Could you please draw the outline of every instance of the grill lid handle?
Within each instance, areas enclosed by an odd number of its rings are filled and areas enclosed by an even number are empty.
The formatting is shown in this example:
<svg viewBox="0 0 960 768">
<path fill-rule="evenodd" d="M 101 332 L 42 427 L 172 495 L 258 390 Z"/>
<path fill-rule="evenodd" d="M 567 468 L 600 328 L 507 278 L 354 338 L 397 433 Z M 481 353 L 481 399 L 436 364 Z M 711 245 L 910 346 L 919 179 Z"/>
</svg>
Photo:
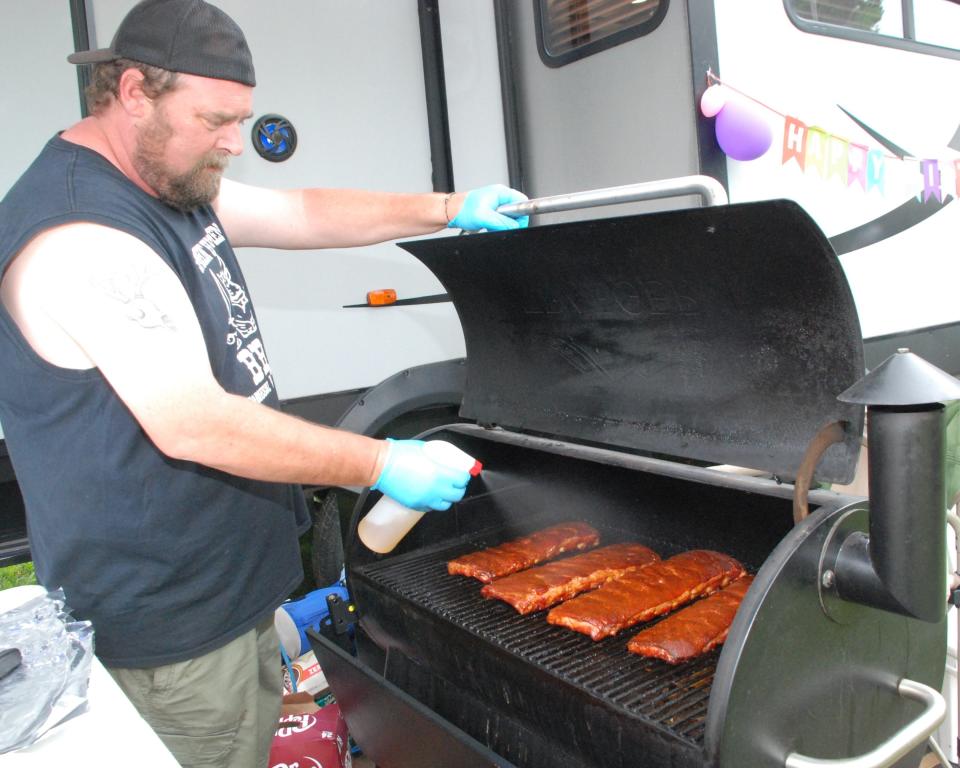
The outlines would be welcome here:
<svg viewBox="0 0 960 768">
<path fill-rule="evenodd" d="M 939 692 L 921 683 L 903 678 L 898 685 L 897 690 L 900 695 L 923 703 L 926 707 L 921 714 L 888 739 L 866 754 L 850 758 L 834 759 L 811 758 L 794 752 L 788 755 L 785 762 L 785 768 L 888 768 L 913 749 L 925 741 L 944 719 L 946 711 L 946 702 Z"/>
<path fill-rule="evenodd" d="M 511 216 L 530 215 L 559 212 L 597 206 L 609 205 L 695 194 L 699 194 L 707 206 L 725 205 L 729 202 L 724 187 L 715 179 L 701 174 L 632 184 L 539 198 L 516 203 L 506 204 L 497 208 L 497 212 Z"/>
</svg>

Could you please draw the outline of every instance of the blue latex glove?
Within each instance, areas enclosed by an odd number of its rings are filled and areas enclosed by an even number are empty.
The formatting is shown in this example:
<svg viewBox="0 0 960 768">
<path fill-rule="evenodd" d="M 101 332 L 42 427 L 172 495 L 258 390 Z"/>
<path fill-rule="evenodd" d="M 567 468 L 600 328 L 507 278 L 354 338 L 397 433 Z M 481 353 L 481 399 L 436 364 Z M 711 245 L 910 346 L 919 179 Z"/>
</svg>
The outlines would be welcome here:
<svg viewBox="0 0 960 768">
<path fill-rule="evenodd" d="M 496 208 L 502 205 L 524 201 L 528 199 L 526 195 L 501 184 L 496 184 L 468 191 L 462 206 L 456 216 L 448 223 L 447 227 L 473 231 L 484 229 L 492 231 L 522 228 L 528 226 L 529 216 L 513 218 L 496 212 Z"/>
<path fill-rule="evenodd" d="M 385 465 L 372 489 L 378 490 L 409 508 L 424 511 L 431 509 L 440 511 L 449 509 L 452 503 L 463 498 L 470 476 L 468 471 L 455 469 L 439 464 L 423 451 L 424 440 L 395 440 L 388 438 L 390 446 Z"/>
</svg>

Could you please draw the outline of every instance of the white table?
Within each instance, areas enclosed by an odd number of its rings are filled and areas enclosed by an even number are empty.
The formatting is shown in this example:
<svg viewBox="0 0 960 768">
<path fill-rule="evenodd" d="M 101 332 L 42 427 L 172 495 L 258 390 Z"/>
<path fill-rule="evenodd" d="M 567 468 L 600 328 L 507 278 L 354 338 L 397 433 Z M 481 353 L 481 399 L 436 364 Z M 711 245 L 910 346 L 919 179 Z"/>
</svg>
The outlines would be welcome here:
<svg viewBox="0 0 960 768">
<path fill-rule="evenodd" d="M 88 694 L 88 710 L 53 728 L 29 747 L 0 755 L 0 767 L 5 768 L 49 768 L 53 766 L 96 765 L 100 768 L 128 768 L 132 765 L 142 768 L 181 768 L 153 730 L 142 718 L 101 663 L 93 657 Z M 9 610 L 44 591 L 42 587 L 24 586 L 0 591 L 0 612 Z"/>
</svg>

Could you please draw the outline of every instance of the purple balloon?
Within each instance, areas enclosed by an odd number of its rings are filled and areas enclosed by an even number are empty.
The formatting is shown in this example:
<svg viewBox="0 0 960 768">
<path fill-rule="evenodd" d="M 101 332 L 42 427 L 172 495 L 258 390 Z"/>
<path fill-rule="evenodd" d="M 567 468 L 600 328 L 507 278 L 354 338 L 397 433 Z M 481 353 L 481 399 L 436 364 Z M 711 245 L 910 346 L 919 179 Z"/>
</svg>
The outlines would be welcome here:
<svg viewBox="0 0 960 768">
<path fill-rule="evenodd" d="M 770 126 L 757 109 L 750 104 L 740 99 L 729 99 L 716 116 L 715 130 L 718 143 L 726 155 L 736 160 L 747 161 L 760 157 L 769 149 L 772 142 L 772 134 Z"/>
</svg>

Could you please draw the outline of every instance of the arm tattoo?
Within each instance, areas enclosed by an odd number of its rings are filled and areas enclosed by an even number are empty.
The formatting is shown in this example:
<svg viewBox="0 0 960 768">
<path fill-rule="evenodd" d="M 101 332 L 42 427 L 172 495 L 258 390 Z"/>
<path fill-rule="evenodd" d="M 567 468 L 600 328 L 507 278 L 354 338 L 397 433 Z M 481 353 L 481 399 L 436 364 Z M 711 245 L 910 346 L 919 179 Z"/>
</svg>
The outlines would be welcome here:
<svg viewBox="0 0 960 768">
<path fill-rule="evenodd" d="M 99 288 L 110 298 L 124 305 L 125 314 L 128 319 L 147 329 L 160 328 L 177 330 L 173 320 L 145 293 L 149 293 L 148 285 L 152 277 L 145 268 L 136 273 L 132 271 L 110 275 L 99 281 Z"/>
</svg>

